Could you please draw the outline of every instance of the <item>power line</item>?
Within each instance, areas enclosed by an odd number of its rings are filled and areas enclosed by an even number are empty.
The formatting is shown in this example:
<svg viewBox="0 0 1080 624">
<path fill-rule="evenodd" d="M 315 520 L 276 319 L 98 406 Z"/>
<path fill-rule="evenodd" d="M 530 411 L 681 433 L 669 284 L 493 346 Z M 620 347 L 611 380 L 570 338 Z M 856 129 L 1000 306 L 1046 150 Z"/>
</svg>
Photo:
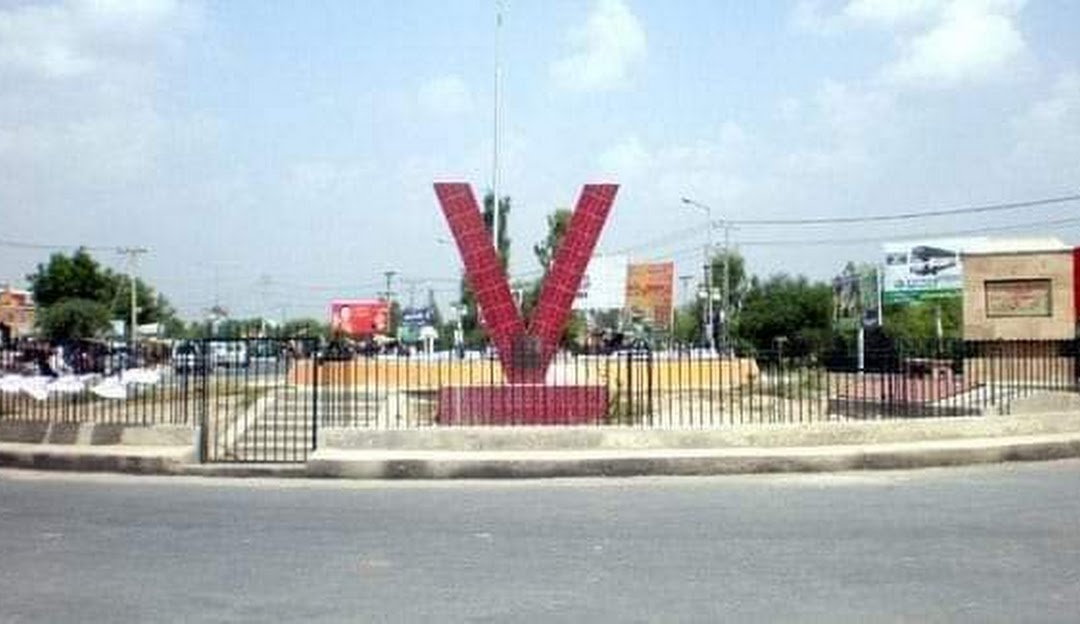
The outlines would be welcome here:
<svg viewBox="0 0 1080 624">
<path fill-rule="evenodd" d="M 88 251 L 116 251 L 118 248 L 114 246 L 109 247 L 103 246 L 78 245 L 37 243 L 0 239 L 0 247 L 4 247 L 21 249 L 42 250 L 79 249 L 84 249 Z"/>
<path fill-rule="evenodd" d="M 1037 227 L 1080 224 L 1080 216 L 1058 219 L 1036 221 L 1006 225 L 946 231 L 935 231 L 931 233 L 903 234 L 894 234 L 870 237 L 828 238 L 829 239 L 745 240 L 739 241 L 739 247 L 772 247 L 777 246 L 802 247 L 828 245 L 850 245 L 888 242 L 907 239 L 923 239 L 1014 231 Z M 699 246 L 678 249 L 664 255 L 668 257 L 679 257 L 686 254 L 701 252 Z"/>
<path fill-rule="evenodd" d="M 948 209 L 856 217 L 831 217 L 800 219 L 777 219 L 731 220 L 718 222 L 744 226 L 779 225 L 783 226 L 883 222 L 919 219 L 924 218 L 976 214 L 1005 211 L 1071 202 L 1080 200 L 1080 194 L 1069 195 L 1014 202 Z"/>
</svg>

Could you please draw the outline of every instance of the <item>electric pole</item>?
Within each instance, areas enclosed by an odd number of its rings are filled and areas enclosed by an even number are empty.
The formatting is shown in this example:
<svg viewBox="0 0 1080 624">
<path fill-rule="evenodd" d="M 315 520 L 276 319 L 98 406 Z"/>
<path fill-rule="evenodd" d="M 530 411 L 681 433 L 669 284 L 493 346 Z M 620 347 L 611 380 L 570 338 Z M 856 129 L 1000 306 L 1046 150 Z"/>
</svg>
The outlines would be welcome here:
<svg viewBox="0 0 1080 624">
<path fill-rule="evenodd" d="M 386 289 L 384 292 L 384 299 L 388 304 L 392 303 L 392 298 L 393 294 L 392 287 L 392 281 L 393 277 L 397 274 L 397 271 L 389 270 L 384 272 L 386 283 Z"/>
<path fill-rule="evenodd" d="M 148 249 L 141 247 L 125 247 L 117 249 L 117 252 L 127 257 L 127 270 L 129 279 L 130 301 L 129 347 L 131 358 L 134 359 L 136 355 L 138 326 L 137 319 L 137 295 L 135 271 L 138 256 L 147 253 Z"/>
</svg>

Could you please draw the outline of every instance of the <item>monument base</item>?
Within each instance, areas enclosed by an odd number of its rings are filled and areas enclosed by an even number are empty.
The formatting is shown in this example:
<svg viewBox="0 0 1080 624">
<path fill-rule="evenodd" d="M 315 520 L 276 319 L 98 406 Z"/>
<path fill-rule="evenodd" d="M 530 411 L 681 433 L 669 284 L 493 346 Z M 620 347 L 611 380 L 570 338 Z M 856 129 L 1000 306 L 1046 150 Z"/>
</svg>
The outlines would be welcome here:
<svg viewBox="0 0 1080 624">
<path fill-rule="evenodd" d="M 608 394 L 606 386 L 557 386 L 525 384 L 509 384 L 498 386 L 474 386 L 444 387 L 439 390 L 437 419 L 439 424 L 464 426 L 473 425 L 584 425 L 602 424 L 608 411 Z"/>
</svg>

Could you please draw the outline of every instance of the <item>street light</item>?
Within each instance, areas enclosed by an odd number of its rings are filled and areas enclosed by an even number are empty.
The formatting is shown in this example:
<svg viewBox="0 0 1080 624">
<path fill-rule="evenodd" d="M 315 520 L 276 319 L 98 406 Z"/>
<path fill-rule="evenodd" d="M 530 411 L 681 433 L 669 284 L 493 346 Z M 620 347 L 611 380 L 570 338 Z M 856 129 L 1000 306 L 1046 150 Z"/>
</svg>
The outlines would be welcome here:
<svg viewBox="0 0 1080 624">
<path fill-rule="evenodd" d="M 725 353 L 727 352 L 729 343 L 730 258 L 730 227 L 726 220 L 720 219 L 724 232 L 721 322 L 721 330 L 722 346 Z M 707 309 L 709 317 L 708 324 L 710 348 L 715 350 L 715 340 L 713 334 L 713 286 L 711 278 L 712 234 L 714 225 L 711 206 L 702 203 L 689 198 L 683 197 L 681 202 L 705 211 L 708 221 L 708 241 L 706 249 L 706 281 L 708 301 Z"/>
<path fill-rule="evenodd" d="M 713 294 L 713 285 L 711 277 L 712 239 L 713 220 L 711 207 L 683 196 L 682 203 L 702 210 L 706 213 L 707 221 L 707 242 L 704 251 L 704 278 L 706 297 L 706 314 L 705 327 L 707 343 L 710 351 L 715 351 L 714 311 Z"/>
</svg>

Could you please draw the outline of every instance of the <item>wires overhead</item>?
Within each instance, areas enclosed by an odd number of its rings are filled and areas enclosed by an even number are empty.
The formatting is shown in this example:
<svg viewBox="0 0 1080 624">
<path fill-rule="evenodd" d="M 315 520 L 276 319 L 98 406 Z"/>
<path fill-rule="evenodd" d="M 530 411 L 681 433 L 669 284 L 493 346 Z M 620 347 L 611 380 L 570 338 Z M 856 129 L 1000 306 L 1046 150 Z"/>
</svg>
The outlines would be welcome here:
<svg viewBox="0 0 1080 624">
<path fill-rule="evenodd" d="M 1006 211 L 1072 202 L 1080 200 L 1080 193 L 1062 196 L 1043 198 L 1031 200 L 938 210 L 853 217 L 831 217 L 796 219 L 768 219 L 730 220 L 725 223 L 738 226 L 780 225 L 785 226 L 887 222 L 940 217 L 998 212 Z"/>
<path fill-rule="evenodd" d="M 101 246 L 41 243 L 9 240 L 5 239 L 0 239 L 0 247 L 13 248 L 13 249 L 48 250 L 84 249 L 88 251 L 116 251 L 119 247 L 111 246 Z"/>
</svg>

